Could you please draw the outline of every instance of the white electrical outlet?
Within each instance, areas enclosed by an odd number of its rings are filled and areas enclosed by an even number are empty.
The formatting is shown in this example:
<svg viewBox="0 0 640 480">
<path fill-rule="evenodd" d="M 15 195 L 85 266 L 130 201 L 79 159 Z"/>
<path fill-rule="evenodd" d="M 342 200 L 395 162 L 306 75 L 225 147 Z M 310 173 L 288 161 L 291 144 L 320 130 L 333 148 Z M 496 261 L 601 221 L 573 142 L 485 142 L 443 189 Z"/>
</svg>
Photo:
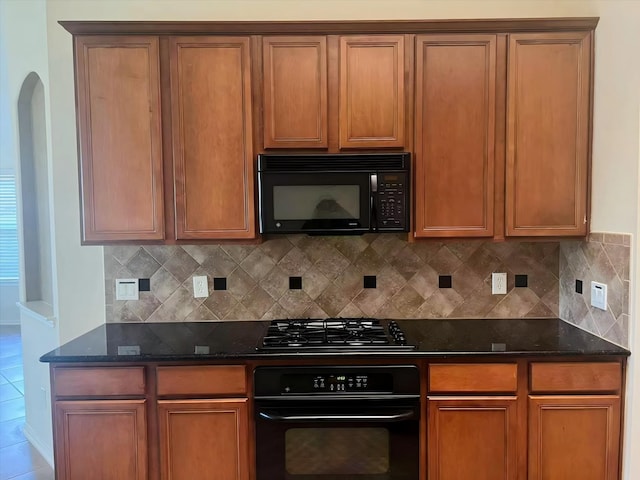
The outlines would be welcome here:
<svg viewBox="0 0 640 480">
<path fill-rule="evenodd" d="M 138 279 L 116 279 L 116 300 L 139 300 L 139 286 Z"/>
<path fill-rule="evenodd" d="M 492 294 L 497 294 L 502 295 L 507 293 L 507 273 L 492 273 Z"/>
<path fill-rule="evenodd" d="M 599 282 L 591 281 L 591 304 L 592 306 L 606 311 L 607 307 L 607 285 Z"/>
<path fill-rule="evenodd" d="M 193 276 L 193 284 L 194 298 L 203 298 L 209 296 L 208 287 L 208 281 L 207 276 Z"/>
</svg>

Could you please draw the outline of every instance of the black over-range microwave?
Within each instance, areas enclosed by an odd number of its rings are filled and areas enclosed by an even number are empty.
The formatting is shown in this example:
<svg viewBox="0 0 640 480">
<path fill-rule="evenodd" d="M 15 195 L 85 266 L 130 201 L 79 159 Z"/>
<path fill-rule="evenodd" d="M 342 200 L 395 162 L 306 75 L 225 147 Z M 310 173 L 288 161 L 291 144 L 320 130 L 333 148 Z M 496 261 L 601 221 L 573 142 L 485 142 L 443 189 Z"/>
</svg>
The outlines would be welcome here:
<svg viewBox="0 0 640 480">
<path fill-rule="evenodd" d="M 258 156 L 259 206 L 260 233 L 353 234 L 361 234 L 367 232 L 405 232 L 409 230 L 409 217 L 410 157 L 409 153 L 377 153 L 373 154 L 314 154 L 296 155 L 262 154 Z"/>
</svg>

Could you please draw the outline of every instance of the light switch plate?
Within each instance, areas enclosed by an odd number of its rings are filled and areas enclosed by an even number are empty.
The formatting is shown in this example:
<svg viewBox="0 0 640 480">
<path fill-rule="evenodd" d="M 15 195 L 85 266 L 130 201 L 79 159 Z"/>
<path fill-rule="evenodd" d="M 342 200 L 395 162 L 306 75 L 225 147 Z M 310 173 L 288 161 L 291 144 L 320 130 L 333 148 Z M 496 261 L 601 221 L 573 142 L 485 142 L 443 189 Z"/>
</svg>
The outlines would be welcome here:
<svg viewBox="0 0 640 480">
<path fill-rule="evenodd" d="M 607 285 L 599 282 L 591 281 L 591 304 L 592 306 L 606 311 L 607 307 Z"/>
<path fill-rule="evenodd" d="M 116 279 L 116 300 L 139 300 L 139 288 L 138 279 Z"/>
</svg>

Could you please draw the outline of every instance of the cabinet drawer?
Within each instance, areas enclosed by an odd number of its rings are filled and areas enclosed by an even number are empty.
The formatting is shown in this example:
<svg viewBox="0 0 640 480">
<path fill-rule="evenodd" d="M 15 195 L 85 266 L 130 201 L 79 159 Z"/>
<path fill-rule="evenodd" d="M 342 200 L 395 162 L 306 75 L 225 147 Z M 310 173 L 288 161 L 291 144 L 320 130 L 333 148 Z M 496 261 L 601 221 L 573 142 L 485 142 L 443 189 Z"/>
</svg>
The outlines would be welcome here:
<svg viewBox="0 0 640 480">
<path fill-rule="evenodd" d="M 612 362 L 604 363 L 531 363 L 531 392 L 605 392 L 618 391 L 621 386 L 621 367 L 619 363 Z"/>
<path fill-rule="evenodd" d="M 228 394 L 246 394 L 247 390 L 246 384 L 245 367 L 241 365 L 234 366 L 195 366 L 173 367 L 157 367 L 157 391 L 159 396 L 174 395 L 205 395 Z"/>
<path fill-rule="evenodd" d="M 54 378 L 53 383 L 56 396 L 106 396 L 129 395 L 144 395 L 145 389 L 144 367 L 107 367 L 99 368 L 77 367 L 66 367 L 62 368 L 55 368 L 53 372 Z"/>
<path fill-rule="evenodd" d="M 445 364 L 441 365 L 429 365 L 429 391 L 434 392 L 441 392 L 445 393 L 456 392 L 515 392 L 517 388 L 517 364 Z"/>
</svg>

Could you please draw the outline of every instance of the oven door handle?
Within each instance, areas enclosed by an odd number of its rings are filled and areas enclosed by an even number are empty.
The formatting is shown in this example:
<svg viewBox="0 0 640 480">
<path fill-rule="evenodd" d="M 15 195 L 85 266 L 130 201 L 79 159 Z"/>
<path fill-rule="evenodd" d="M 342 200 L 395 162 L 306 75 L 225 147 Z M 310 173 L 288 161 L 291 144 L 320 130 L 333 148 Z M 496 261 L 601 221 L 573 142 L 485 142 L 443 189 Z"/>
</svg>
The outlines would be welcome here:
<svg viewBox="0 0 640 480">
<path fill-rule="evenodd" d="M 414 418 L 416 414 L 414 410 L 405 410 L 389 414 L 358 414 L 354 415 L 348 414 L 326 414 L 322 413 L 306 414 L 282 415 L 273 411 L 262 410 L 258 412 L 260 418 L 272 421 L 302 421 L 323 422 L 327 421 L 352 422 L 398 422 L 408 420 Z"/>
</svg>

